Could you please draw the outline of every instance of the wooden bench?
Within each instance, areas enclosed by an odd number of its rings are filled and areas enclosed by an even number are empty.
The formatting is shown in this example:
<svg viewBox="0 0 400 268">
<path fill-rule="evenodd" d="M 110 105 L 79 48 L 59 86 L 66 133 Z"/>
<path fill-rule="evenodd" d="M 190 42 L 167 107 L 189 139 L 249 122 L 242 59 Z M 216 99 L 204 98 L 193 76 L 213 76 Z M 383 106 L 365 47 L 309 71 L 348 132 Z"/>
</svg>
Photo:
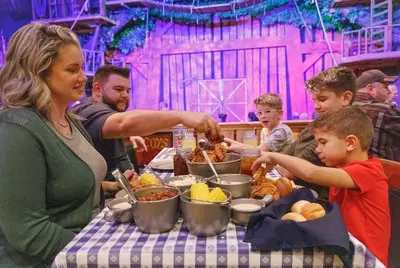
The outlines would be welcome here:
<svg viewBox="0 0 400 268">
<path fill-rule="evenodd" d="M 389 182 L 389 198 L 391 218 L 391 236 L 389 252 L 389 267 L 391 268 L 400 267 L 400 227 L 399 229 L 400 221 L 400 163 L 384 159 L 381 159 L 382 164 L 386 175 L 388 176 Z"/>
</svg>

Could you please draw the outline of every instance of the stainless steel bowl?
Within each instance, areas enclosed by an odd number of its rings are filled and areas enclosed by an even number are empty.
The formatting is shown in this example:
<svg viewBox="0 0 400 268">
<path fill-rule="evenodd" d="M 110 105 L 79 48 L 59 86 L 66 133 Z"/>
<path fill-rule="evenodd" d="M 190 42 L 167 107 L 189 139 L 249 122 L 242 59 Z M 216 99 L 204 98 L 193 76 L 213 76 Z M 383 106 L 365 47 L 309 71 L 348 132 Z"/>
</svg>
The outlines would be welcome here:
<svg viewBox="0 0 400 268">
<path fill-rule="evenodd" d="M 202 176 L 194 175 L 182 175 L 178 176 L 174 176 L 163 180 L 164 185 L 168 185 L 176 187 L 182 192 L 183 192 L 189 189 L 191 185 L 191 184 L 175 186 L 176 185 L 170 185 L 169 183 L 182 180 L 189 176 L 193 176 L 196 181 L 196 183 L 205 181 L 205 180 Z"/>
<path fill-rule="evenodd" d="M 181 194 L 180 198 L 181 206 L 183 217 L 185 224 L 189 231 L 191 233 L 197 236 L 204 236 L 208 237 L 217 235 L 225 231 L 229 222 L 230 218 L 230 208 L 231 194 L 225 190 L 221 190 L 226 194 L 228 198 L 225 202 L 196 203 L 191 202 L 190 195 L 190 191 L 187 191 Z"/>
<path fill-rule="evenodd" d="M 232 198 L 234 199 L 241 198 L 246 198 L 250 197 L 252 180 L 253 178 L 247 175 L 237 174 L 221 174 L 223 175 L 219 175 L 221 181 L 222 182 L 218 183 L 216 178 L 217 177 L 213 176 L 208 179 L 208 183 L 209 183 L 211 187 L 219 187 L 228 191 L 232 194 Z"/>
<path fill-rule="evenodd" d="M 105 213 L 104 218 L 107 221 L 116 221 L 122 223 L 126 223 L 135 221 L 133 219 L 132 209 L 130 204 L 128 198 L 123 198 L 121 199 L 115 199 L 111 201 L 107 204 L 108 209 L 110 210 Z M 118 204 L 123 204 L 121 203 L 126 203 L 130 206 L 126 208 L 117 208 Z"/>
<path fill-rule="evenodd" d="M 146 185 L 145 188 L 136 190 L 134 194 L 137 200 L 138 199 L 145 196 L 153 192 L 160 192 L 166 190 L 176 193 L 175 196 L 169 199 L 157 201 L 136 201 L 132 206 L 131 211 L 134 220 L 140 231 L 144 233 L 160 233 L 167 232 L 174 228 L 178 219 L 180 190 L 175 187 L 164 185 Z M 114 215 L 108 215 L 106 220 L 112 220 L 117 217 Z M 115 213 L 115 209 L 110 211 Z M 134 201 L 130 201 L 131 205 Z M 117 200 L 123 200 L 122 198 Z"/>
<path fill-rule="evenodd" d="M 218 175 L 219 174 L 239 174 L 240 172 L 240 167 L 242 158 L 240 155 L 232 153 L 227 153 L 226 157 L 224 162 L 221 162 L 213 163 L 213 165 Z M 187 163 L 188 169 L 190 174 L 197 175 L 205 177 L 210 177 L 214 175 L 209 166 L 207 163 L 203 163 L 195 162 L 188 161 Z"/>
<path fill-rule="evenodd" d="M 169 199 L 157 201 L 138 201 L 135 207 L 133 207 L 133 214 L 135 222 L 138 227 L 142 232 L 147 233 L 160 233 L 167 232 L 174 228 L 176 223 L 178 219 L 180 190 L 176 188 L 171 186 L 161 185 L 155 185 L 149 188 L 140 189 L 135 192 L 135 197 L 138 199 L 147 195 L 153 192 L 158 192 L 168 190 L 177 193 L 174 197 Z"/>
<path fill-rule="evenodd" d="M 260 211 L 265 205 L 265 203 L 260 200 L 258 200 L 250 198 L 239 198 L 241 199 L 236 199 L 231 202 L 231 218 L 233 222 L 239 225 L 246 225 L 249 221 L 251 214 Z M 245 206 L 250 206 L 252 207 L 247 207 L 247 210 Z M 241 208 L 239 207 L 242 206 Z"/>
</svg>

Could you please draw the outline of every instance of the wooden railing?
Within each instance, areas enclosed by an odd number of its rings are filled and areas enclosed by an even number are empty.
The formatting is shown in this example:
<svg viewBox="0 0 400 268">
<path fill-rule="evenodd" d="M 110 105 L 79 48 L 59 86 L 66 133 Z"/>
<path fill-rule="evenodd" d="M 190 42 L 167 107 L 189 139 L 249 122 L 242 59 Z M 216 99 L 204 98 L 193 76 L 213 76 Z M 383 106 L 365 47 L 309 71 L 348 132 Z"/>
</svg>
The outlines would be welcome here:
<svg viewBox="0 0 400 268">
<path fill-rule="evenodd" d="M 342 58 L 349 58 L 359 56 L 370 56 L 374 54 L 380 53 L 395 52 L 394 48 L 392 45 L 394 35 L 393 35 L 395 28 L 400 29 L 400 24 L 390 25 L 392 26 L 387 25 L 368 27 L 362 28 L 358 30 L 343 32 L 342 37 L 341 48 Z"/>
<path fill-rule="evenodd" d="M 220 124 L 222 131 L 225 137 L 233 139 L 242 142 L 244 134 L 249 131 L 254 131 L 258 138 L 258 143 L 260 143 L 260 138 L 262 127 L 259 122 L 251 122 L 247 123 L 222 123 Z M 288 121 L 281 121 L 288 125 L 292 130 L 295 135 L 296 139 L 300 133 L 307 125 L 311 121 L 307 120 L 292 120 Z M 204 134 L 197 135 L 197 139 L 204 137 Z"/>
<path fill-rule="evenodd" d="M 84 69 L 85 75 L 89 76 L 93 76 L 97 69 L 104 65 L 104 52 L 102 51 L 92 50 L 82 49 L 84 58 Z"/>
<path fill-rule="evenodd" d="M 105 1 L 98 0 L 98 2 L 92 1 L 76 0 L 66 1 L 48 0 L 50 1 L 32 0 L 32 16 L 33 20 L 44 20 L 49 19 L 51 20 L 69 18 L 74 18 L 78 16 L 82 9 L 82 16 L 99 15 L 105 15 Z"/>
<path fill-rule="evenodd" d="M 143 165 L 147 164 L 165 147 L 172 147 L 173 141 L 173 129 L 165 129 L 157 133 L 144 137 L 146 144 L 148 148 L 148 152 L 137 153 L 137 160 L 139 165 Z M 260 136 L 262 128 L 261 124 L 258 122 L 252 122 L 250 123 L 221 123 L 222 134 L 226 137 L 242 142 L 244 134 L 249 131 L 254 131 L 258 138 L 258 144 L 260 141 Z M 291 121 L 281 121 L 288 125 L 292 130 L 294 134 L 296 139 L 299 135 L 301 131 L 305 128 L 310 121 L 308 120 L 304 121 L 296 120 Z M 198 134 L 194 132 L 197 141 L 202 138 L 204 138 L 204 134 Z M 126 140 L 125 145 L 128 146 L 132 146 L 128 140 Z"/>
</svg>

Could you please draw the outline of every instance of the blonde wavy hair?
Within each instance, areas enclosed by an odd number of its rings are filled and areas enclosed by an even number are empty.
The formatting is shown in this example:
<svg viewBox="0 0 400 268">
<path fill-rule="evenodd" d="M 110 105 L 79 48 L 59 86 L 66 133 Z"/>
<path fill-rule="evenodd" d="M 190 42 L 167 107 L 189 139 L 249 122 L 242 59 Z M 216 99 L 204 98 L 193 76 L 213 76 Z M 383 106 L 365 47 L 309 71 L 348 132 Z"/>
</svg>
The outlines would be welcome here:
<svg viewBox="0 0 400 268">
<path fill-rule="evenodd" d="M 75 45 L 80 48 L 80 44 L 75 34 L 67 28 L 55 25 L 51 25 L 43 23 L 32 23 L 22 27 L 11 37 L 6 54 L 4 66 L 0 70 L 0 103 L 4 108 L 13 107 L 34 107 L 42 114 L 46 116 L 52 101 L 50 89 L 46 83 L 45 79 L 49 72 L 52 65 L 56 59 L 60 48 L 69 45 Z"/>
</svg>

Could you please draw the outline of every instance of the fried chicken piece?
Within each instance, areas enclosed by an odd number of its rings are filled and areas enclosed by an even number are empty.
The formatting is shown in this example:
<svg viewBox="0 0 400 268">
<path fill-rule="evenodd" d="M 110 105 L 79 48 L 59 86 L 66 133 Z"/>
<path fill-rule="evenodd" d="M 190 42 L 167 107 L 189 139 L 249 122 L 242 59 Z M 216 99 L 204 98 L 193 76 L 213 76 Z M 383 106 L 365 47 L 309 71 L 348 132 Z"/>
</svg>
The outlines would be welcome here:
<svg viewBox="0 0 400 268">
<path fill-rule="evenodd" d="M 226 154 L 226 148 L 220 143 L 218 143 L 213 145 L 214 150 L 205 150 L 205 151 L 209 157 L 211 162 L 213 163 L 218 162 L 222 162 L 225 160 Z M 202 153 L 203 149 L 199 146 L 197 146 L 191 153 L 189 156 L 189 160 L 193 162 L 196 162 L 205 163 L 206 161 Z"/>
<path fill-rule="evenodd" d="M 254 180 L 254 184 L 256 185 L 260 185 L 265 178 L 266 180 L 266 176 L 267 172 L 265 168 L 264 167 L 260 167 L 253 175 Z"/>
<path fill-rule="evenodd" d="M 225 159 L 227 152 L 227 150 L 225 146 L 221 143 L 216 143 L 214 147 L 214 152 L 217 158 L 217 162 L 223 162 Z"/>
<path fill-rule="evenodd" d="M 205 159 L 202 153 L 202 150 L 198 145 L 191 153 L 188 158 L 190 161 L 195 162 L 205 162 Z"/>
<path fill-rule="evenodd" d="M 263 183 L 254 187 L 251 193 L 251 198 L 262 199 L 264 196 L 269 195 L 273 195 L 275 200 L 275 196 L 274 195 L 277 191 L 277 187 L 272 184 L 267 182 L 268 183 Z"/>
<path fill-rule="evenodd" d="M 129 182 L 130 186 L 134 189 L 137 187 L 141 185 L 141 181 L 138 179 L 131 179 Z"/>
<path fill-rule="evenodd" d="M 213 136 L 210 130 L 205 133 L 205 135 L 206 139 L 212 143 L 214 144 L 219 143 L 225 142 L 224 141 L 224 135 L 220 134 L 221 135 L 215 135 Z"/>
</svg>

